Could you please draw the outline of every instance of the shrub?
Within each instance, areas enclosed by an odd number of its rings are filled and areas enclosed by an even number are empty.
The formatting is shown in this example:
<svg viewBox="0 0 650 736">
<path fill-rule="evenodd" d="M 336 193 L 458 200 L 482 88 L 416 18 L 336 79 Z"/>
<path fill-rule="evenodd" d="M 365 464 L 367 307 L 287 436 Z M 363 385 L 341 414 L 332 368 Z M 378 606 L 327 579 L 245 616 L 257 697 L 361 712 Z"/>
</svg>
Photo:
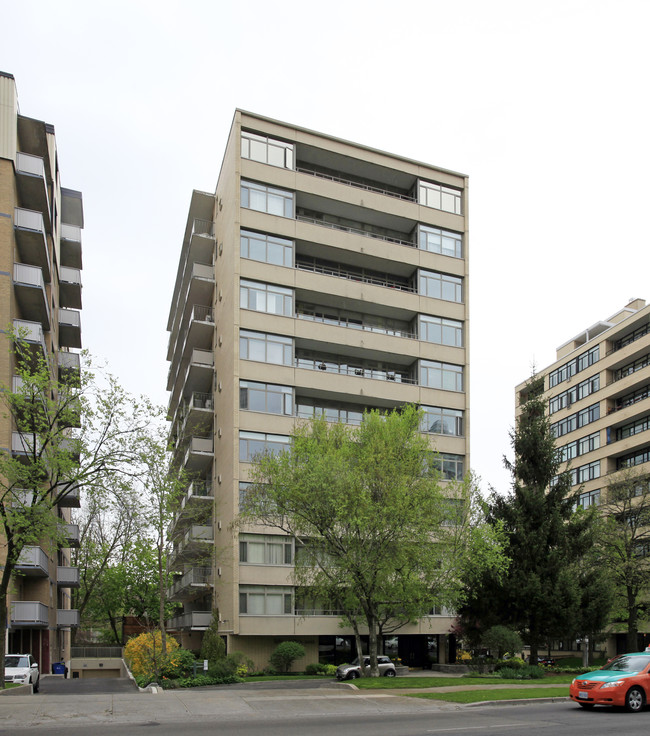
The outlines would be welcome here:
<svg viewBox="0 0 650 736">
<path fill-rule="evenodd" d="M 305 674 L 310 675 L 321 675 L 336 674 L 336 668 L 335 666 L 322 663 L 311 663 L 306 666 L 305 670 Z M 331 673 L 329 672 L 329 668 L 332 668 L 333 672 Z"/>
<path fill-rule="evenodd" d="M 543 668 L 535 665 L 523 665 L 525 666 L 515 668 L 507 667 L 500 668 L 498 675 L 504 679 L 541 679 L 545 677 L 545 672 Z"/>
<path fill-rule="evenodd" d="M 134 676 L 140 675 L 152 678 L 155 672 L 161 668 L 164 662 L 162 655 L 162 635 L 159 629 L 152 632 L 146 632 L 136 637 L 129 639 L 124 649 L 124 655 Z M 167 652 L 169 656 L 180 647 L 178 643 L 173 637 L 167 637 Z"/>
<path fill-rule="evenodd" d="M 218 610 L 214 610 L 212 616 L 212 620 L 209 627 L 205 632 L 203 637 L 200 654 L 200 659 L 204 660 L 208 660 L 209 666 L 218 660 L 222 659 L 225 655 L 225 644 L 222 638 L 218 633 L 219 617 Z"/>
<path fill-rule="evenodd" d="M 181 648 L 179 648 L 168 654 L 161 664 L 160 671 L 161 678 L 173 679 L 187 677 L 193 674 L 193 668 L 195 661 L 194 655 L 191 651 Z"/>
<path fill-rule="evenodd" d="M 281 672 L 288 672 L 293 662 L 297 659 L 305 656 L 305 649 L 300 643 L 292 641 L 284 641 L 279 644 L 270 656 L 270 664 Z"/>
<path fill-rule="evenodd" d="M 504 654 L 508 653 L 521 652 L 523 646 L 523 642 L 519 634 L 505 626 L 498 625 L 492 627 L 485 632 L 481 639 L 482 646 L 488 649 L 500 659 Z"/>
<path fill-rule="evenodd" d="M 331 664 L 327 664 L 326 666 L 325 664 L 325 669 L 324 674 L 327 676 L 335 676 L 336 674 L 337 669 L 336 665 Z"/>
<path fill-rule="evenodd" d="M 265 676 L 273 676 L 277 675 L 277 671 L 272 667 L 271 666 L 267 666 L 262 670 L 262 674 Z"/>
</svg>

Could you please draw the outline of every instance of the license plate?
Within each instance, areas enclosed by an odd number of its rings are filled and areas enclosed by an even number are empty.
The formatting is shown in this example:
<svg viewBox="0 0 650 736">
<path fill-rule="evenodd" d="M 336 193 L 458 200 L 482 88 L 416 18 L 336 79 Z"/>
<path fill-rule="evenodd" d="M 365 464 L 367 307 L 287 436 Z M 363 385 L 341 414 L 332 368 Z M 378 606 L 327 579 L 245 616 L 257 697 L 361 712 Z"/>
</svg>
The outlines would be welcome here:
<svg viewBox="0 0 650 736">
<path fill-rule="evenodd" d="M 589 695 L 588 692 L 584 691 L 579 691 L 578 696 L 579 699 L 588 699 Z"/>
</svg>

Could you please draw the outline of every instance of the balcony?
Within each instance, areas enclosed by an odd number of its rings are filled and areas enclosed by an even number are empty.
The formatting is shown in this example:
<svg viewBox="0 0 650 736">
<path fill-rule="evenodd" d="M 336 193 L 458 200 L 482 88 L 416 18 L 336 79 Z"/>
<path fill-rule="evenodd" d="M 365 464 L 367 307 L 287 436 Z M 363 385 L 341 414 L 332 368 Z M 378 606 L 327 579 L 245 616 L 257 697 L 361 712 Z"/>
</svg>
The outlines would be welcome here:
<svg viewBox="0 0 650 736">
<path fill-rule="evenodd" d="M 214 332 L 214 311 L 212 307 L 195 303 L 183 319 L 178 329 L 173 331 L 170 335 L 167 354 L 167 360 L 172 361 L 172 366 L 182 363 L 188 350 L 197 348 L 207 350 L 212 349 L 212 340 Z"/>
<path fill-rule="evenodd" d="M 82 290 L 81 279 L 81 272 L 78 268 L 62 267 L 60 269 L 59 282 L 60 303 L 62 307 L 74 309 L 82 309 L 82 301 L 81 294 Z"/>
<path fill-rule="evenodd" d="M 60 380 L 65 382 L 74 376 L 74 377 L 78 378 L 80 374 L 80 355 L 76 353 L 60 351 L 57 353 L 58 371 Z"/>
<path fill-rule="evenodd" d="M 168 323 L 168 330 L 175 336 L 180 322 L 184 322 L 187 317 L 187 311 L 195 304 L 212 304 L 214 298 L 215 276 L 214 267 L 211 263 L 206 263 L 187 261 L 179 283 L 175 290 L 173 299 L 174 309 Z M 170 335 L 170 346 L 173 339 Z"/>
<path fill-rule="evenodd" d="M 78 269 L 82 269 L 81 226 L 66 224 L 61 224 L 60 241 L 60 257 L 62 266 Z"/>
<path fill-rule="evenodd" d="M 43 158 L 29 154 L 18 152 L 16 156 L 16 180 L 21 202 L 29 207 L 42 213 L 48 232 L 51 228 L 50 207 L 44 162 Z"/>
<path fill-rule="evenodd" d="M 80 508 L 80 486 L 64 482 L 57 485 L 56 490 L 57 494 L 64 494 L 57 498 L 57 505 L 61 508 Z"/>
<path fill-rule="evenodd" d="M 206 560 L 211 559 L 214 540 L 214 530 L 212 524 L 208 525 L 193 524 L 176 544 L 172 554 L 172 567 L 176 567 L 196 558 Z"/>
<path fill-rule="evenodd" d="M 192 228 L 189 240 L 190 244 L 188 258 L 189 262 L 209 263 L 213 261 L 215 245 L 214 226 L 213 222 L 210 220 L 195 218 L 192 223 Z"/>
<path fill-rule="evenodd" d="M 182 363 L 177 374 L 170 368 L 168 375 L 167 390 L 171 391 L 169 410 L 169 414 L 173 416 L 181 396 L 197 391 L 204 393 L 209 392 L 212 386 L 214 373 L 214 356 L 212 350 L 203 350 L 194 348 L 189 355 L 187 366 Z"/>
<path fill-rule="evenodd" d="M 168 532 L 170 537 L 174 529 L 179 530 L 191 521 L 197 522 L 199 518 L 203 519 L 207 519 L 210 515 L 212 509 L 213 495 L 212 485 L 210 481 L 200 480 L 194 480 L 188 488 L 186 493 L 181 500 L 180 505 Z"/>
<path fill-rule="evenodd" d="M 14 208 L 14 230 L 18 253 L 22 262 L 40 267 L 43 273 L 44 280 L 49 283 L 51 276 L 50 259 L 48 250 L 45 226 L 42 213 L 37 211 L 20 208 Z"/>
<path fill-rule="evenodd" d="M 180 576 L 178 576 L 168 590 L 168 596 L 170 600 L 182 601 L 191 599 L 197 594 L 202 594 L 208 589 L 212 588 L 213 582 L 212 567 L 193 567 Z"/>
<path fill-rule="evenodd" d="M 209 627 L 212 621 L 212 611 L 192 611 L 194 612 L 185 613 L 168 620 L 167 625 L 167 629 L 178 629 L 205 630 Z"/>
<path fill-rule="evenodd" d="M 25 546 L 20 555 L 15 569 L 23 575 L 33 577 L 49 577 L 49 559 L 43 548 L 36 546 Z"/>
<path fill-rule="evenodd" d="M 12 431 L 12 454 L 19 458 L 23 458 L 29 462 L 33 456 L 41 451 L 41 443 L 37 436 L 33 433 L 23 433 L 16 431 Z"/>
<path fill-rule="evenodd" d="M 42 269 L 37 266 L 15 263 L 13 280 L 14 290 L 22 315 L 32 321 L 41 323 L 46 331 L 50 329 L 50 312 Z"/>
<path fill-rule="evenodd" d="M 32 354 L 37 359 L 47 359 L 47 350 L 42 323 L 16 319 L 13 322 L 13 328 L 16 335 L 22 342 L 21 347 Z"/>
<path fill-rule="evenodd" d="M 189 441 L 183 460 L 183 466 L 189 474 L 194 473 L 205 474 L 205 472 L 210 466 L 214 458 L 214 443 L 212 437 L 200 437 L 192 436 Z"/>
<path fill-rule="evenodd" d="M 77 627 L 80 625 L 80 618 L 79 611 L 75 609 L 57 609 L 57 629 Z"/>
<path fill-rule="evenodd" d="M 49 625 L 49 611 L 46 605 L 37 601 L 16 601 L 11 604 L 10 616 L 9 618 L 10 628 L 20 628 L 24 627 L 37 628 L 47 628 Z"/>
<path fill-rule="evenodd" d="M 58 315 L 59 327 L 59 339 L 61 346 L 71 348 L 82 348 L 81 337 L 81 323 L 79 311 L 69 309 L 61 308 Z"/>
<path fill-rule="evenodd" d="M 61 566 L 57 566 L 57 586 L 64 588 L 78 588 L 80 585 L 80 571 L 78 567 Z"/>
<path fill-rule="evenodd" d="M 64 523 L 61 530 L 64 542 L 63 546 L 66 546 L 70 548 L 78 548 L 80 545 L 80 530 L 78 524 L 68 523 Z"/>
<path fill-rule="evenodd" d="M 190 396 L 188 401 L 183 403 L 178 409 L 172 425 L 172 431 L 176 436 L 181 437 L 186 434 L 204 434 L 212 427 L 214 405 L 213 404 L 213 397 L 211 393 L 194 391 Z"/>
</svg>

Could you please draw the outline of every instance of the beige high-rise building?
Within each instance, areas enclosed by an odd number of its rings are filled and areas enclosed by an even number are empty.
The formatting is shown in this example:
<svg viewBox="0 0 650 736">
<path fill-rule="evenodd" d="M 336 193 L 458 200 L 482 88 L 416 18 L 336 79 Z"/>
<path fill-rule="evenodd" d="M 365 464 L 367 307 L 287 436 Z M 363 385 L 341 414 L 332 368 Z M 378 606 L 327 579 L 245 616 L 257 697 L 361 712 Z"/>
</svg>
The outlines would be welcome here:
<svg viewBox="0 0 650 736">
<path fill-rule="evenodd" d="M 169 592 L 185 609 L 171 622 L 187 646 L 198 647 L 215 608 L 229 651 L 242 651 L 263 668 L 278 641 L 296 639 L 306 645 L 307 661 L 336 662 L 350 657 L 352 631 L 340 628 L 335 610 L 303 609 L 292 584 L 293 540 L 269 529 L 232 530 L 241 495 L 247 488 L 251 457 L 260 452 L 286 449 L 296 422 L 318 415 L 349 424 L 358 424 L 366 408 L 390 409 L 410 402 L 423 406 L 432 447 L 438 450 L 444 479 L 460 479 L 469 468 L 468 279 L 467 178 L 463 175 L 256 115 L 236 110 L 215 193 L 193 192 L 169 317 L 169 411 L 177 459 L 193 478 L 172 527 L 177 541 L 171 565 L 178 574 Z M 394 633 L 386 643 L 386 650 L 415 666 L 454 657 L 453 618 L 448 611 L 432 611 L 431 615 Z"/>
<path fill-rule="evenodd" d="M 607 485 L 629 469 L 642 475 L 650 471 L 650 308 L 642 299 L 634 299 L 610 317 L 590 326 L 558 348 L 556 361 L 537 373 L 543 380 L 544 398 L 558 449 L 562 452 L 563 462 L 561 469 L 570 468 L 573 488 L 580 488 L 579 504 L 585 508 L 607 502 Z M 528 380 L 516 386 L 517 413 L 526 394 Z M 575 641 L 557 641 L 552 648 L 566 650 L 575 649 Z M 614 655 L 617 645 L 624 647 L 624 641 L 609 640 L 609 654 Z"/>
<path fill-rule="evenodd" d="M 15 80 L 11 74 L 0 72 L 0 328 L 3 332 L 0 353 L 0 383 L 10 387 L 14 379 L 14 364 L 6 328 L 10 326 L 24 334 L 29 349 L 46 358 L 56 371 L 79 370 L 81 287 L 81 230 L 83 226 L 82 193 L 61 187 L 54 127 L 48 123 L 22 115 L 19 110 Z M 70 609 L 70 589 L 79 585 L 79 568 L 70 567 L 70 548 L 79 544 L 79 527 L 70 523 L 70 507 L 79 506 L 79 494 L 72 492 L 61 502 L 55 512 L 67 529 L 67 547 L 58 547 L 49 539 L 23 550 L 10 593 L 6 651 L 34 654 L 43 672 L 49 672 L 51 663 L 69 659 L 70 629 L 78 624 L 78 612 Z M 18 457 L 25 452 L 26 444 L 11 420 L 0 416 L 0 446 Z M 7 551 L 0 535 L 0 565 Z"/>
</svg>

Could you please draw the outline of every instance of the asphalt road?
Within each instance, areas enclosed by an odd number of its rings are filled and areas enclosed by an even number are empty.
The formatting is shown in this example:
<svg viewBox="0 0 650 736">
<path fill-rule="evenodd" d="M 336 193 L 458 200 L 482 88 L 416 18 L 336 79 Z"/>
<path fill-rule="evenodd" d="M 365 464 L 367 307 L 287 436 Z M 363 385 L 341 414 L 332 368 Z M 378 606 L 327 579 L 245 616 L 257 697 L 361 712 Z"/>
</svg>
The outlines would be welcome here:
<svg viewBox="0 0 650 736">
<path fill-rule="evenodd" d="M 411 713 L 385 711 L 381 713 L 338 712 L 334 706 L 329 713 L 314 715 L 302 712 L 293 715 L 281 710 L 282 695 L 278 692 L 276 706 L 265 713 L 230 715 L 226 717 L 189 718 L 181 725 L 177 722 L 166 723 L 161 720 L 134 721 L 129 724 L 91 724 L 44 724 L 36 728 L 20 728 L 10 731 L 17 736 L 81 736 L 92 732 L 92 736 L 130 736 L 134 734 L 152 734 L 156 736 L 267 736 L 330 736 L 334 734 L 354 734 L 358 736 L 475 736 L 489 735 L 520 736 L 604 736 L 616 731 L 625 736 L 647 736 L 650 726 L 650 711 L 634 714 L 605 709 L 584 711 L 568 701 L 517 705 L 484 706 L 443 709 L 432 706 L 430 710 Z"/>
</svg>

